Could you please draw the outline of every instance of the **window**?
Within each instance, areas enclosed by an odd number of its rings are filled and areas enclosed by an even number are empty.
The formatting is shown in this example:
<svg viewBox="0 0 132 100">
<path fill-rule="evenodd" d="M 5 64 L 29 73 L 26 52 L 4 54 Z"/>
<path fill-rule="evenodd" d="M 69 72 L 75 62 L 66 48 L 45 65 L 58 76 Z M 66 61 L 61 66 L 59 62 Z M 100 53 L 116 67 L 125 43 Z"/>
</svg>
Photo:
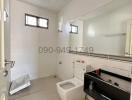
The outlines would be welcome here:
<svg viewBox="0 0 132 100">
<path fill-rule="evenodd" d="M 40 18 L 39 17 L 38 22 L 39 27 L 48 28 L 48 19 Z"/>
<path fill-rule="evenodd" d="M 26 15 L 26 25 L 37 26 L 37 18 L 29 15 Z"/>
<path fill-rule="evenodd" d="M 71 33 L 73 33 L 77 34 L 78 32 L 78 26 L 72 25 L 71 26 Z"/>
<path fill-rule="evenodd" d="M 27 14 L 25 14 L 25 24 L 26 26 L 30 26 L 42 28 L 48 29 L 48 24 L 49 20 L 48 19 L 36 16 Z"/>
</svg>

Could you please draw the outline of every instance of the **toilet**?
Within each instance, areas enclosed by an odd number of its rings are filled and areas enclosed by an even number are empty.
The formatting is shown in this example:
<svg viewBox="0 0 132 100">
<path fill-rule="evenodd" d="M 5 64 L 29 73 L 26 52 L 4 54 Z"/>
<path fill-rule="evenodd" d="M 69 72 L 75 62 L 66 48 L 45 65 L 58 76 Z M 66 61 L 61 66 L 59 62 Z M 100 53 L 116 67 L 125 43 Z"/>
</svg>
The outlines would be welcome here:
<svg viewBox="0 0 132 100">
<path fill-rule="evenodd" d="M 56 84 L 57 86 L 57 91 L 59 95 L 62 100 L 83 100 L 85 96 L 84 91 L 83 93 L 84 78 L 84 74 L 86 71 L 86 66 L 83 60 L 82 62 L 80 61 L 76 61 L 74 65 L 74 69 L 73 74 L 74 74 L 74 78 L 60 82 Z"/>
</svg>

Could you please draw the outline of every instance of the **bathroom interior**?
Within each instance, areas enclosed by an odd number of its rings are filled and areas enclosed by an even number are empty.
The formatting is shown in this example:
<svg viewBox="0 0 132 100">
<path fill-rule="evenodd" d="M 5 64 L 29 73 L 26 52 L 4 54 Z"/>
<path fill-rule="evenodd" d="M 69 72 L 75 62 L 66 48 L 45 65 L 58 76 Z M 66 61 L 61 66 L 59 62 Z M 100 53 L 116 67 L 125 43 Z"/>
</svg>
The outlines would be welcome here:
<svg viewBox="0 0 132 100">
<path fill-rule="evenodd" d="M 132 85 L 131 81 L 132 73 L 132 0 L 1 0 L 1 5 L 3 2 L 4 6 L 0 8 L 4 10 L 3 17 L 5 19 L 0 18 L 1 24 L 0 26 L 2 31 L 2 20 L 4 25 L 3 28 L 4 35 L 0 35 L 0 40 L 2 36 L 4 36 L 4 42 L 1 41 L 0 47 L 5 47 L 1 50 L 0 57 L 3 57 L 5 64 L 2 65 L 6 67 L 1 67 L 0 70 L 4 70 L 3 74 L 0 73 L 0 100 L 132 100 Z M 5 83 L 6 81 L 6 85 L 2 85 Z M 27 83 L 25 86 L 24 82 Z M 7 87 L 3 89 L 4 86 Z M 2 52 L 4 55 L 2 56 Z"/>
</svg>

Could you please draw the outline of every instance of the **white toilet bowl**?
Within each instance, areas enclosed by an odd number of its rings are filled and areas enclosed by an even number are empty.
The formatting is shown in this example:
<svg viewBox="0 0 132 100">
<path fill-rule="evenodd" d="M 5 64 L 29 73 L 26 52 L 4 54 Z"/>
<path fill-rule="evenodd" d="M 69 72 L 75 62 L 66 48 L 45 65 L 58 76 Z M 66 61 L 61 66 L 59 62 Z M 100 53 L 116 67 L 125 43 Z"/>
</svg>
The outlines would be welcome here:
<svg viewBox="0 0 132 100">
<path fill-rule="evenodd" d="M 76 78 L 75 78 L 61 82 L 57 83 L 57 90 L 59 94 L 59 96 L 60 96 L 62 100 L 82 100 L 82 98 L 84 98 L 83 86 L 83 82 Z"/>
<path fill-rule="evenodd" d="M 57 86 L 57 90 L 59 95 L 62 100 L 84 100 L 82 99 L 86 96 L 85 95 L 83 91 L 84 78 L 84 74 L 86 71 L 86 67 L 84 63 L 76 63 L 75 65 L 75 69 L 74 73 L 75 77 L 72 79 L 67 80 L 60 82 L 56 84 Z"/>
</svg>

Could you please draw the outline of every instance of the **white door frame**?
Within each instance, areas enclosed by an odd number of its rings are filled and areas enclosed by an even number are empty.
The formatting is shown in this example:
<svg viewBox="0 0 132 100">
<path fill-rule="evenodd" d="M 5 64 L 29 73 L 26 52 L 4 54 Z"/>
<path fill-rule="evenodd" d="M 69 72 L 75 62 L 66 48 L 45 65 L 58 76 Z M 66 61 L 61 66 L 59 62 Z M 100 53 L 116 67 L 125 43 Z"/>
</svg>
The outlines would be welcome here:
<svg viewBox="0 0 132 100">
<path fill-rule="evenodd" d="M 4 47 L 5 49 L 4 44 L 4 0 L 0 0 L 0 82 L 1 80 L 0 85 L 0 90 L 1 88 L 0 93 L 0 100 L 7 100 L 8 96 L 7 93 L 7 89 L 4 88 L 6 88 L 6 84 L 3 79 L 4 79 L 4 75 L 2 74 L 4 74 L 5 66 L 5 52 Z"/>
<path fill-rule="evenodd" d="M 0 69 L 4 70 L 3 69 L 5 68 L 5 64 L 4 59 L 5 61 L 4 57 L 5 59 L 4 46 L 4 0 L 0 0 L 1 4 L 0 2 L 1 5 L 0 6 L 1 12 L 0 10 L 1 14 L 1 21 L 0 22 L 1 26 L 0 24 L 1 29 L 0 36 L 0 42 L 1 44 L 0 47 L 1 45 L 0 50 L 1 48 L 0 52 L 0 56 L 1 60 Z"/>
</svg>

